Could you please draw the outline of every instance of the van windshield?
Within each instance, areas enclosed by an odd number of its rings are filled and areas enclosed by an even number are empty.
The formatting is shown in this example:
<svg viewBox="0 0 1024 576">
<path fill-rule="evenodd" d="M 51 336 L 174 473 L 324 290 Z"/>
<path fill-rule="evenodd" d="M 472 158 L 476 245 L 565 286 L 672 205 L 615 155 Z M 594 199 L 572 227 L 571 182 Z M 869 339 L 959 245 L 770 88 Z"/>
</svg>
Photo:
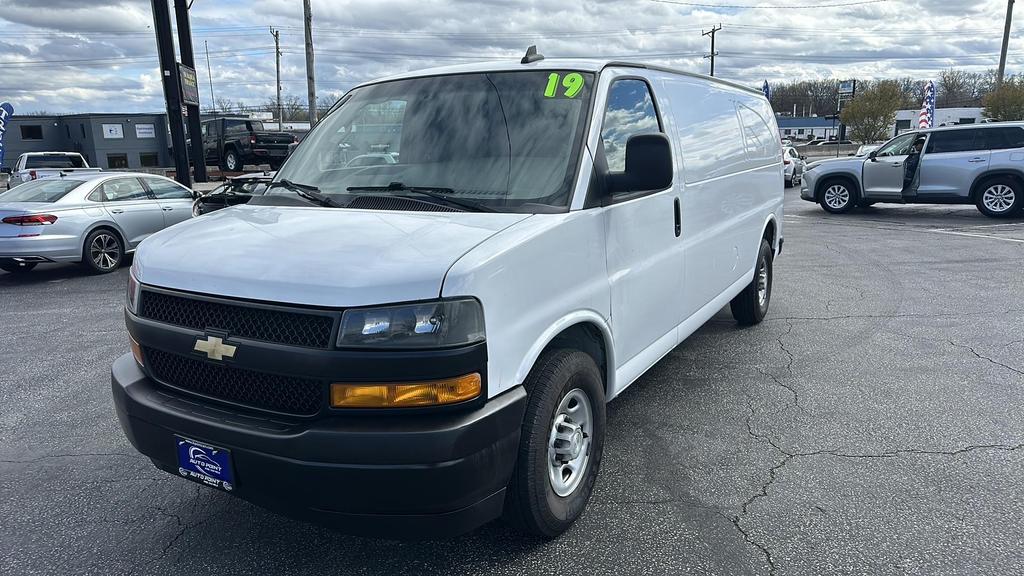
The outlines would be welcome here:
<svg viewBox="0 0 1024 576">
<path fill-rule="evenodd" d="M 594 77 L 591 73 L 547 70 L 454 75 L 401 80 L 365 86 L 350 92 L 339 108 L 323 119 L 294 152 L 276 178 L 315 187 L 336 205 L 346 206 L 359 196 L 378 194 L 400 195 L 399 189 L 421 188 L 500 212 L 546 212 L 567 210 L 578 165 Z M 259 203 L 272 203 L 275 195 L 295 195 L 295 190 L 275 188 Z M 393 190 L 371 190 L 399 183 Z"/>
</svg>

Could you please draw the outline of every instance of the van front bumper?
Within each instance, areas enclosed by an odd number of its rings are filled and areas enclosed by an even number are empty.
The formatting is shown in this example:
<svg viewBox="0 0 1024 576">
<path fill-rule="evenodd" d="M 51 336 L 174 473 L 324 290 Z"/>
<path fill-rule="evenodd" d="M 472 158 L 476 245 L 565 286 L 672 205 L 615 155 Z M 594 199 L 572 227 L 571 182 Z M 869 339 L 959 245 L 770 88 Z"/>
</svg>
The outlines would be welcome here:
<svg viewBox="0 0 1024 576">
<path fill-rule="evenodd" d="M 161 469 L 178 476 L 176 435 L 230 450 L 234 477 L 232 494 L 278 513 L 362 535 L 390 538 L 446 537 L 461 534 L 500 516 L 507 484 L 515 463 L 527 395 L 521 386 L 468 411 L 445 411 L 431 414 L 374 416 L 370 414 L 303 420 L 268 418 L 220 409 L 172 394 L 151 382 L 128 353 L 117 360 L 112 367 L 112 389 L 118 419 L 132 445 Z"/>
</svg>

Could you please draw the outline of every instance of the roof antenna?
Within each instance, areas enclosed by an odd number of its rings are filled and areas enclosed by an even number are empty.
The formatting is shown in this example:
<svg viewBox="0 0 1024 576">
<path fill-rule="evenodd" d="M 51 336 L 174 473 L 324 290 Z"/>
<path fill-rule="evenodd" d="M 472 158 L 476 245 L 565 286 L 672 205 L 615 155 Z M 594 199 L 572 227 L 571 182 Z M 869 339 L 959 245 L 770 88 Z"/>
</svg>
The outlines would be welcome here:
<svg viewBox="0 0 1024 576">
<path fill-rule="evenodd" d="M 531 45 L 527 50 L 524 56 L 521 61 L 522 64 L 527 64 L 543 60 L 544 56 L 538 53 L 536 45 Z"/>
</svg>

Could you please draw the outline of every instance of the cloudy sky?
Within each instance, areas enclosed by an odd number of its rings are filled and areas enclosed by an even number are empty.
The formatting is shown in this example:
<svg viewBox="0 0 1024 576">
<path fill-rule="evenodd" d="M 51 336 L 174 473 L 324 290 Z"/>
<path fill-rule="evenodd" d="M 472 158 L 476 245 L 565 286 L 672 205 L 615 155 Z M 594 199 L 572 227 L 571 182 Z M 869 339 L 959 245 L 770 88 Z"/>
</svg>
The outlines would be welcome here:
<svg viewBox="0 0 1024 576">
<path fill-rule="evenodd" d="M 387 74 L 451 63 L 518 57 L 530 43 L 547 56 L 606 56 L 635 59 L 707 73 L 708 38 L 700 33 L 719 23 L 717 75 L 755 85 L 762 82 L 832 77 L 878 78 L 909 75 L 925 79 L 950 66 L 979 71 L 997 67 L 1006 0 L 707 0 L 690 2 L 661 0 L 487 0 L 474 2 L 434 0 L 312 0 L 318 93 L 337 94 L 362 81 Z M 19 112 L 115 112 L 163 110 L 150 0 L 0 0 L 0 101 L 11 101 Z M 254 105 L 264 101 L 274 93 L 274 56 L 270 25 L 280 29 L 283 55 L 282 78 L 284 92 L 306 97 L 301 0 L 194 0 L 191 15 L 204 106 L 210 102 L 205 53 L 208 45 L 215 96 Z M 1024 40 L 1017 34 L 1011 36 L 1008 73 L 1024 68 Z"/>
</svg>

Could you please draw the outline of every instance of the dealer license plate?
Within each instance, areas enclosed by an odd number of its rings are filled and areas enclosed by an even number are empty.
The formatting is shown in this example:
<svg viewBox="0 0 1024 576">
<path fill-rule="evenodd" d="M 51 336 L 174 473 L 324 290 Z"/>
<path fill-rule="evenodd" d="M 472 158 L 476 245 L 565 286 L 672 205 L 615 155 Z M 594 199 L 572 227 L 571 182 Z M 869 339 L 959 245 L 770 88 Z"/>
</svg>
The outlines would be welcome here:
<svg viewBox="0 0 1024 576">
<path fill-rule="evenodd" d="M 182 437 L 175 436 L 177 447 L 178 465 L 178 471 L 181 476 L 206 485 L 228 491 L 234 490 L 234 481 L 230 451 Z"/>
</svg>

